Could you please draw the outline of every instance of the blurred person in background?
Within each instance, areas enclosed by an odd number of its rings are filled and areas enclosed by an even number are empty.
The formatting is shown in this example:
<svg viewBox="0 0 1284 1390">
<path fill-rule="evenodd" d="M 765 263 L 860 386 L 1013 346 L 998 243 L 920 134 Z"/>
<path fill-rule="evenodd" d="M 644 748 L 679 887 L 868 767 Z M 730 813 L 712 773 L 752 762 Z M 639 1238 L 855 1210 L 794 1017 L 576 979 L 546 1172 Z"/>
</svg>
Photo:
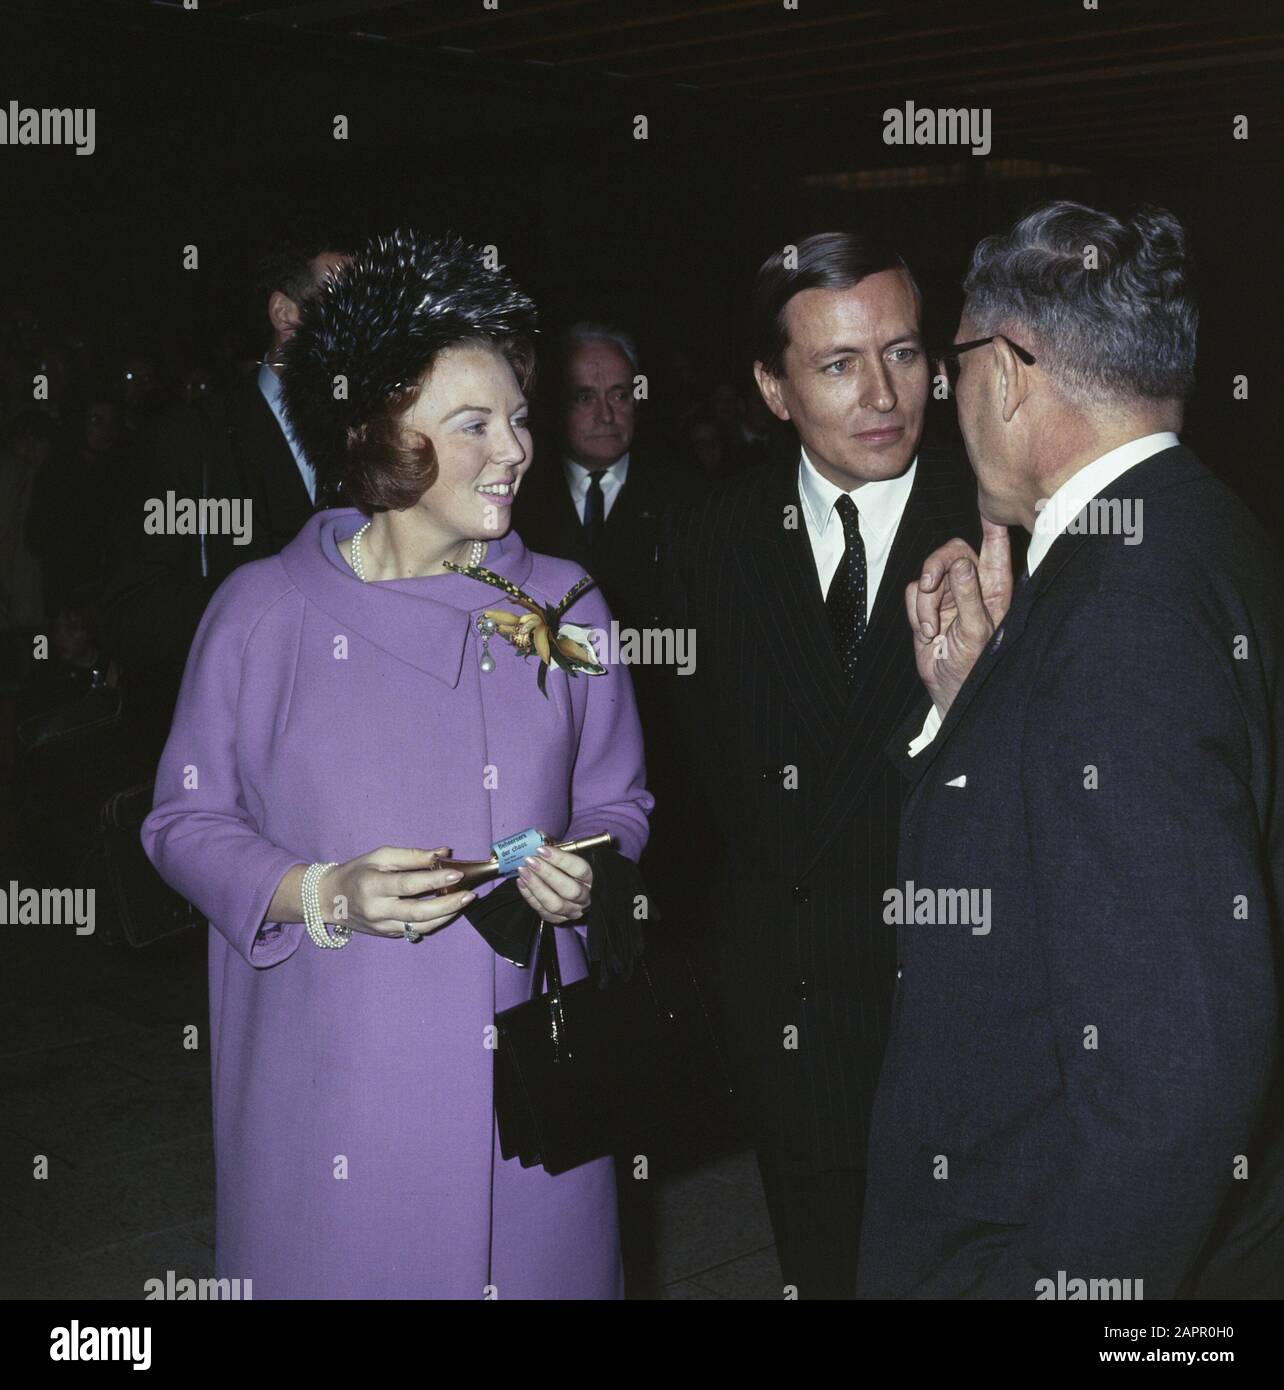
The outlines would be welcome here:
<svg viewBox="0 0 1284 1390">
<path fill-rule="evenodd" d="M 181 403 L 152 419 L 140 434 L 125 508 L 127 520 L 114 540 L 99 616 L 103 639 L 123 670 L 133 722 L 144 725 L 157 752 L 168 726 L 188 649 L 208 600 L 221 581 L 240 564 L 278 551 L 295 535 L 317 505 L 314 469 L 283 423 L 279 382 L 281 353 L 297 325 L 303 304 L 318 291 L 327 273 L 344 261 L 343 240 L 329 229 L 299 229 L 264 249 L 257 262 L 255 290 L 264 315 L 265 345 L 257 372 L 217 390 L 212 372 L 198 364 L 183 378 Z M 144 506 L 173 492 L 178 499 L 249 500 L 250 536 L 246 544 L 229 534 L 149 534 L 144 531 Z"/>
<path fill-rule="evenodd" d="M 757 416 L 751 416 L 750 408 L 736 387 L 731 382 L 724 382 L 715 387 L 709 398 L 709 413 L 716 424 L 723 441 L 724 465 L 729 471 L 737 471 L 766 461 L 769 440 L 768 425 L 761 417 L 765 414 L 770 419 L 759 396 Z"/>
<path fill-rule="evenodd" d="M 655 565 L 661 515 L 671 502 L 690 495 L 690 484 L 662 450 L 638 441 L 639 410 L 634 387 L 641 368 L 634 339 L 620 327 L 582 321 L 562 332 L 541 360 L 540 394 L 547 438 L 542 467 L 533 474 L 516 505 L 515 522 L 535 548 L 579 562 L 595 577 L 622 626 L 645 627 L 655 624 L 657 607 Z"/>
<path fill-rule="evenodd" d="M 639 440 L 639 405 L 634 393 L 642 368 L 633 337 L 618 326 L 584 321 L 561 332 L 541 360 L 542 463 L 530 475 L 514 505 L 514 524 L 534 549 L 575 561 L 597 580 L 622 632 L 659 628 L 657 554 L 662 518 L 670 504 L 699 496 L 700 485 L 661 449 Z M 667 672 L 660 666 L 637 664 L 630 667 L 646 740 L 649 783 L 658 800 L 646 868 L 661 905 L 685 894 L 688 864 L 678 850 L 690 837 L 678 788 L 679 775 Z"/>
</svg>

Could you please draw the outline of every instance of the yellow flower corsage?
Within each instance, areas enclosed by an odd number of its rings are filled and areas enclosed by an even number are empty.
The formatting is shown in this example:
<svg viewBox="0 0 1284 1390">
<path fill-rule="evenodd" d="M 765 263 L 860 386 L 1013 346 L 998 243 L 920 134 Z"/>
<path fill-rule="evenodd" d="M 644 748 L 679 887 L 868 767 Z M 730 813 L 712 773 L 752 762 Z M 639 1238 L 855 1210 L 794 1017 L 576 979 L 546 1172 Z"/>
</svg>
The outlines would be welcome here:
<svg viewBox="0 0 1284 1390">
<path fill-rule="evenodd" d="M 534 654 L 540 659 L 537 681 L 540 691 L 547 697 L 546 680 L 548 668 L 555 665 L 567 671 L 569 675 L 603 676 L 607 670 L 596 659 L 586 628 L 560 622 L 561 615 L 594 581 L 588 575 L 579 580 L 557 604 L 546 607 L 509 581 L 481 567 L 465 567 L 445 562 L 448 569 L 500 589 L 520 603 L 526 611 L 521 614 L 502 609 L 486 609 L 478 619 L 479 631 L 491 632 L 509 642 L 524 658 Z"/>
</svg>

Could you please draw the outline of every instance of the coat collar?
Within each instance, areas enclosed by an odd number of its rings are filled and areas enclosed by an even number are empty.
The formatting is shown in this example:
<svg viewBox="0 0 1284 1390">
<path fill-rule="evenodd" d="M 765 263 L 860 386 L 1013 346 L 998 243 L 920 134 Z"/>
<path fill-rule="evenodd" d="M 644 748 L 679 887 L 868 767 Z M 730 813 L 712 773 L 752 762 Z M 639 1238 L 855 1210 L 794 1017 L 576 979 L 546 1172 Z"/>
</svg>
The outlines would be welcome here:
<svg viewBox="0 0 1284 1390">
<path fill-rule="evenodd" d="M 792 465 L 772 464 L 759 505 L 758 533 L 735 552 L 749 608 L 758 616 L 765 649 L 802 718 L 831 738 L 844 716 L 848 693 L 832 641 L 822 593 L 803 519 L 796 460 Z"/>
<path fill-rule="evenodd" d="M 279 555 L 291 579 L 307 600 L 345 629 L 355 633 L 392 656 L 454 688 L 459 683 L 465 648 L 476 616 L 485 609 L 512 603 L 499 590 L 473 579 L 453 574 L 367 583 L 359 580 L 338 551 L 338 543 L 350 537 L 367 519 L 358 509 L 340 508 L 315 513 Z M 512 531 L 489 544 L 484 567 L 526 588 L 534 559 L 517 534 Z M 531 593 L 542 602 L 551 601 L 546 594 Z"/>
<path fill-rule="evenodd" d="M 1061 531 L 1032 574 L 1016 584 L 1009 610 L 965 680 L 932 742 L 909 762 L 910 788 L 916 787 L 946 745 L 1002 657 L 1008 657 L 1021 638 L 1035 608 L 1051 588 L 1072 557 L 1091 540 L 1098 544 L 1109 544 L 1085 531 Z M 1179 445 L 1159 451 L 1126 470 L 1095 495 L 1104 499 L 1146 499 L 1171 487 L 1208 474 L 1206 468 L 1187 447 Z"/>
</svg>

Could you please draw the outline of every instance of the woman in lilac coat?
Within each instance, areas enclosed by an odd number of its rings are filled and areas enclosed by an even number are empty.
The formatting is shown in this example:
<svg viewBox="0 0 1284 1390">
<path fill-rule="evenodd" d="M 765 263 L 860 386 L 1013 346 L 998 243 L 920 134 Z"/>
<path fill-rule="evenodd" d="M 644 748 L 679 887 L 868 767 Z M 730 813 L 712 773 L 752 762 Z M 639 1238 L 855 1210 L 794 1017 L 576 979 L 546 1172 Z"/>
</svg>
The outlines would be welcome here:
<svg viewBox="0 0 1284 1390">
<path fill-rule="evenodd" d="M 616 665 L 597 675 L 544 659 L 559 633 L 478 632 L 480 613 L 514 605 L 478 578 L 446 568 L 480 564 L 544 605 L 555 605 L 583 574 L 574 564 L 529 552 L 507 523 L 512 499 L 532 459 L 524 387 L 529 375 L 532 304 L 472 247 L 400 233 L 373 241 L 308 303 L 286 353 L 282 387 L 291 429 L 325 485 L 354 505 L 317 513 L 280 555 L 240 567 L 213 596 L 192 647 L 142 842 L 161 875 L 208 917 L 218 1276 L 251 1280 L 255 1298 L 616 1298 L 622 1295 L 613 1164 L 604 1158 L 555 1177 L 499 1155 L 492 1102 L 493 1016 L 529 996 L 529 973 L 496 955 L 467 920 L 471 897 L 454 889 L 436 857 L 486 859 L 495 841 L 534 826 L 561 840 L 608 830 L 622 853 L 635 861 L 645 844 L 649 809 L 639 726 L 627 671 Z M 583 857 L 556 850 L 526 862 L 518 891 L 555 931 L 564 980 L 587 974 L 580 919 L 592 896 L 592 871 Z M 577 628 L 609 628 L 609 611 L 591 587 L 567 611 Z M 311 872 L 315 910 L 305 928 L 304 873 Z"/>
</svg>

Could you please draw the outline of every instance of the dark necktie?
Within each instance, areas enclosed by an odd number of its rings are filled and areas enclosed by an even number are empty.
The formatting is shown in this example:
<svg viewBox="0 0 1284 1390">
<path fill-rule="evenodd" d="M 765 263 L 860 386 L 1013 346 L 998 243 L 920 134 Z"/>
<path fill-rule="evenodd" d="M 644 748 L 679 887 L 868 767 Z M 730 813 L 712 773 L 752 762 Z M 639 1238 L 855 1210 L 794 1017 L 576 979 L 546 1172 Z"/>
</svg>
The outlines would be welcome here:
<svg viewBox="0 0 1284 1390">
<path fill-rule="evenodd" d="M 844 530 L 845 550 L 830 586 L 825 606 L 841 667 L 849 686 L 853 682 L 861 644 L 866 626 L 867 576 L 864 544 L 860 534 L 857 508 L 849 495 L 844 494 L 837 501 L 837 508 Z"/>
<path fill-rule="evenodd" d="M 598 470 L 590 473 L 588 490 L 585 503 L 584 524 L 587 544 L 592 548 L 600 540 L 604 524 L 604 496 L 602 488 L 602 472 Z"/>
</svg>

